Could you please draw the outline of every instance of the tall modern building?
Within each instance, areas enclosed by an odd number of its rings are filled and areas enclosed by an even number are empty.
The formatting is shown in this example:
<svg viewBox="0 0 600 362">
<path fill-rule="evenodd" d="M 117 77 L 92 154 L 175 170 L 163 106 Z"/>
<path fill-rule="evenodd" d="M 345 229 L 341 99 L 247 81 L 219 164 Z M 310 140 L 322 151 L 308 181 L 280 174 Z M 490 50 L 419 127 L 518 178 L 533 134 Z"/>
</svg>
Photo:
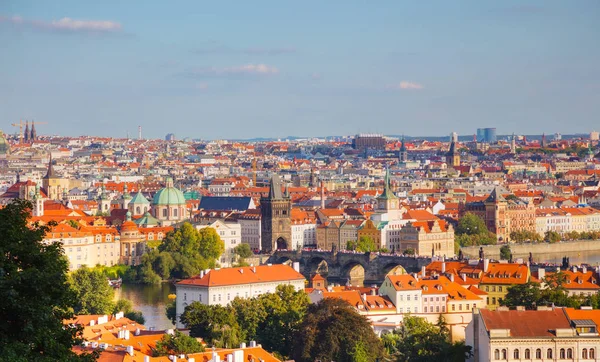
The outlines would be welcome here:
<svg viewBox="0 0 600 362">
<path fill-rule="evenodd" d="M 169 133 L 165 136 L 165 140 L 168 141 L 175 141 L 175 134 L 173 133 Z"/>
<path fill-rule="evenodd" d="M 496 128 L 478 128 L 477 131 L 477 140 L 478 142 L 489 143 L 496 143 L 497 139 Z"/>
</svg>

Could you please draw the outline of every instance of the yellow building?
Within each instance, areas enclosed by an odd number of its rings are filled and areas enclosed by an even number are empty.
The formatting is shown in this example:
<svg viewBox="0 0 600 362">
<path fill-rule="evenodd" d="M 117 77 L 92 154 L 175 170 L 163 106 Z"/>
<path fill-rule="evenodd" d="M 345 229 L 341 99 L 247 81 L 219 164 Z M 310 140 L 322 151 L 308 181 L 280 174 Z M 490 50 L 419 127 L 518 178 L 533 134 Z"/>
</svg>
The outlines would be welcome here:
<svg viewBox="0 0 600 362">
<path fill-rule="evenodd" d="M 494 310 L 499 306 L 506 295 L 510 286 L 527 283 L 530 279 L 531 274 L 529 269 L 525 264 L 491 263 L 486 259 L 484 262 L 484 272 L 480 282 L 479 289 L 488 293 L 487 309 Z"/>
</svg>

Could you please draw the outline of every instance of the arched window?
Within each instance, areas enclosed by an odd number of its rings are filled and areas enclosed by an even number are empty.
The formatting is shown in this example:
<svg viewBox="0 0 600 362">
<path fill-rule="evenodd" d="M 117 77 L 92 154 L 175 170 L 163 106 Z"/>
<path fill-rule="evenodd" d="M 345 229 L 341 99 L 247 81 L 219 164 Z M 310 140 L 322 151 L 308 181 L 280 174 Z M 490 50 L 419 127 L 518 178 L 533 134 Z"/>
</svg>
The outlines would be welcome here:
<svg viewBox="0 0 600 362">
<path fill-rule="evenodd" d="M 518 359 L 520 358 L 519 355 L 520 354 L 518 349 L 515 349 L 513 353 L 513 357 L 514 359 Z"/>
<path fill-rule="evenodd" d="M 547 349 L 547 354 L 546 358 L 550 359 L 553 358 L 553 352 L 551 348 Z"/>
<path fill-rule="evenodd" d="M 531 359 L 531 356 L 530 349 L 525 349 L 524 356 L 525 359 Z"/>
<path fill-rule="evenodd" d="M 141 214 L 141 210 L 140 206 L 137 206 L 136 209 L 136 214 Z"/>
<path fill-rule="evenodd" d="M 566 354 L 565 353 L 565 349 L 563 348 L 561 348 L 559 354 L 559 358 L 561 359 L 565 359 Z"/>
<path fill-rule="evenodd" d="M 590 359 L 594 359 L 595 357 L 595 350 L 594 348 L 590 348 L 589 353 L 589 357 Z"/>
<path fill-rule="evenodd" d="M 582 359 L 588 359 L 588 351 L 585 347 L 582 351 Z"/>
<path fill-rule="evenodd" d="M 495 360 L 499 360 L 500 358 L 500 352 L 497 348 L 494 352 L 494 358 Z"/>
<path fill-rule="evenodd" d="M 573 357 L 573 352 L 572 348 L 568 348 L 567 351 L 567 357 L 568 359 L 572 359 Z"/>
<path fill-rule="evenodd" d="M 541 349 L 537 348 L 539 349 L 536 349 L 536 356 L 535 354 L 536 359 L 542 359 L 542 353 Z"/>
<path fill-rule="evenodd" d="M 507 351 L 506 349 L 502 349 L 502 360 L 506 360 L 507 358 Z"/>
</svg>

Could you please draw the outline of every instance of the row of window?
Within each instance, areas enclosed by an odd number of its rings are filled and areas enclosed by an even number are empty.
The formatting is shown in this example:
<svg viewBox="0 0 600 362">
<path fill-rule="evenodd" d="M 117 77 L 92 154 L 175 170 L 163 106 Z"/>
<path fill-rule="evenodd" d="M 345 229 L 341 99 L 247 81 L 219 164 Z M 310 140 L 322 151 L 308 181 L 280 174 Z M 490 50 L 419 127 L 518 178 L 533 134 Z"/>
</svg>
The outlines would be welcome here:
<svg viewBox="0 0 600 362">
<path fill-rule="evenodd" d="M 560 348 L 558 359 L 573 359 L 573 348 Z M 507 349 L 495 349 L 494 354 L 494 360 L 508 360 L 508 354 Z M 596 354 L 594 348 L 586 349 L 588 348 L 583 348 L 581 352 L 581 359 L 594 359 Z M 546 351 L 545 358 L 550 359 L 554 358 L 554 353 L 552 348 L 548 348 Z M 524 350 L 524 359 L 532 359 L 531 350 L 528 348 Z M 542 359 L 542 349 L 538 347 L 535 351 L 535 359 Z M 520 359 L 521 353 L 519 349 L 514 349 L 513 354 L 513 359 Z"/>
</svg>

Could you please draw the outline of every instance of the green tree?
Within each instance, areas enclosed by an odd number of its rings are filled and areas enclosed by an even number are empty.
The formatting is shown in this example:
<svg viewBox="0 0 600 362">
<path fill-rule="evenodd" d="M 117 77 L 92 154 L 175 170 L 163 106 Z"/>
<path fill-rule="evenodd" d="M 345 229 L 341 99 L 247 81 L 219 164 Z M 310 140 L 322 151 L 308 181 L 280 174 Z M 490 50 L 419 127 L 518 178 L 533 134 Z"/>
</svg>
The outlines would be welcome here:
<svg viewBox="0 0 600 362">
<path fill-rule="evenodd" d="M 375 361 L 383 356 L 383 345 L 376 335 L 366 317 L 359 315 L 353 307 L 345 301 L 337 298 L 325 298 L 318 303 L 310 306 L 301 327 L 295 337 L 294 341 L 293 356 L 294 360 L 301 362 L 307 362 L 317 360 L 342 362 L 353 361 Z"/>
<path fill-rule="evenodd" d="M 72 288 L 77 294 L 77 302 L 73 309 L 76 314 L 111 314 L 114 308 L 114 289 L 108 283 L 106 276 L 101 272 L 85 266 L 71 273 L 69 280 Z"/>
<path fill-rule="evenodd" d="M 467 213 L 460 218 L 456 229 L 455 230 L 455 234 L 460 235 L 466 234 L 467 235 L 481 235 L 487 234 L 488 230 L 483 219 L 476 215 L 471 213 Z"/>
<path fill-rule="evenodd" d="M 174 335 L 166 334 L 157 342 L 155 347 L 152 350 L 152 355 L 155 357 L 171 355 L 188 354 L 202 352 L 205 350 L 201 343 L 197 341 L 197 339 L 186 335 L 176 330 L 175 329 Z"/>
<path fill-rule="evenodd" d="M 561 239 L 561 238 L 560 234 L 554 231 L 547 231 L 544 236 L 544 241 L 545 241 L 549 243 L 555 243 L 560 241 Z"/>
<path fill-rule="evenodd" d="M 142 313 L 133 309 L 132 301 L 125 299 L 119 299 L 115 304 L 113 311 L 113 315 L 119 312 L 123 312 L 125 317 L 136 322 L 140 324 L 145 324 L 145 319 Z"/>
<path fill-rule="evenodd" d="M 506 245 L 501 246 L 500 251 L 500 259 L 504 260 L 508 260 L 512 259 L 512 254 L 510 246 L 508 244 L 504 244 Z"/>
<path fill-rule="evenodd" d="M 171 275 L 171 271 L 175 268 L 176 264 L 171 254 L 167 252 L 160 252 L 156 257 L 152 263 L 153 269 L 163 280 L 169 279 Z"/>
<path fill-rule="evenodd" d="M 465 343 L 452 343 L 450 340 L 450 334 L 442 318 L 437 324 L 428 323 L 424 318 L 410 316 L 406 316 L 403 321 L 403 325 L 399 330 L 392 332 L 400 336 L 395 339 L 388 338 L 388 340 L 396 343 L 394 347 L 395 353 L 394 355 L 399 362 L 411 362 L 415 361 L 420 362 L 464 362 L 471 354 L 471 347 L 463 345 Z"/>
<path fill-rule="evenodd" d="M 233 310 L 230 308 L 217 305 L 209 306 L 196 301 L 186 307 L 180 319 L 185 326 L 190 329 L 190 336 L 196 337 L 200 337 L 208 343 L 220 347 L 226 347 L 231 348 L 239 344 L 240 331 Z"/>
<path fill-rule="evenodd" d="M 348 240 L 346 244 L 346 250 L 352 251 L 356 250 L 357 246 L 357 241 L 353 240 Z"/>
<path fill-rule="evenodd" d="M 414 248 L 406 248 L 408 249 L 404 250 L 403 254 L 408 255 L 415 255 L 416 252 Z"/>
<path fill-rule="evenodd" d="M 368 236 L 361 236 L 358 241 L 357 244 L 356 251 L 363 252 L 373 252 L 377 250 L 377 247 L 374 242 L 372 238 Z"/>
<path fill-rule="evenodd" d="M 245 259 L 253 256 L 253 253 L 249 245 L 245 243 L 241 243 L 234 248 L 234 253 L 240 257 L 240 258 Z"/>
<path fill-rule="evenodd" d="M 298 291 L 291 285 L 279 285 L 276 289 L 275 293 L 267 293 L 262 295 L 258 298 L 268 318 L 264 319 L 260 325 L 257 334 L 257 341 L 263 345 L 267 350 L 276 352 L 285 357 L 290 356 L 292 347 L 295 337 L 306 314 L 309 302 L 307 294 L 302 290 Z"/>
<path fill-rule="evenodd" d="M 529 310 L 535 310 L 540 302 L 542 296 L 540 284 L 535 282 L 530 282 L 523 284 L 517 284 L 509 287 L 506 295 L 504 299 L 502 299 L 501 304 L 505 306 L 512 307 L 522 306 Z"/>
<path fill-rule="evenodd" d="M 199 230 L 200 241 L 199 250 L 200 254 L 206 259 L 211 260 L 218 260 L 225 250 L 224 243 L 215 229 L 208 227 Z"/>
<path fill-rule="evenodd" d="M 238 323 L 240 327 L 242 340 L 246 340 L 249 341 L 258 339 L 257 334 L 261 324 L 268 316 L 262 303 L 258 298 L 253 298 L 247 299 L 237 297 L 231 302 L 230 306 L 234 311 Z"/>
<path fill-rule="evenodd" d="M 78 355 L 72 351 L 72 347 L 81 343 L 81 329 L 63 325 L 63 320 L 73 317 L 72 309 L 75 304 L 76 294 L 69 286 L 67 274 L 68 262 L 60 242 L 48 244 L 41 242 L 48 228 L 36 224 L 28 225 L 28 220 L 32 206 L 30 202 L 22 200 L 16 200 L 0 209 L 0 282 L 0 359 L 11 361 L 39 361 L 43 362 L 58 361 L 95 361 L 98 353 Z"/>
</svg>

